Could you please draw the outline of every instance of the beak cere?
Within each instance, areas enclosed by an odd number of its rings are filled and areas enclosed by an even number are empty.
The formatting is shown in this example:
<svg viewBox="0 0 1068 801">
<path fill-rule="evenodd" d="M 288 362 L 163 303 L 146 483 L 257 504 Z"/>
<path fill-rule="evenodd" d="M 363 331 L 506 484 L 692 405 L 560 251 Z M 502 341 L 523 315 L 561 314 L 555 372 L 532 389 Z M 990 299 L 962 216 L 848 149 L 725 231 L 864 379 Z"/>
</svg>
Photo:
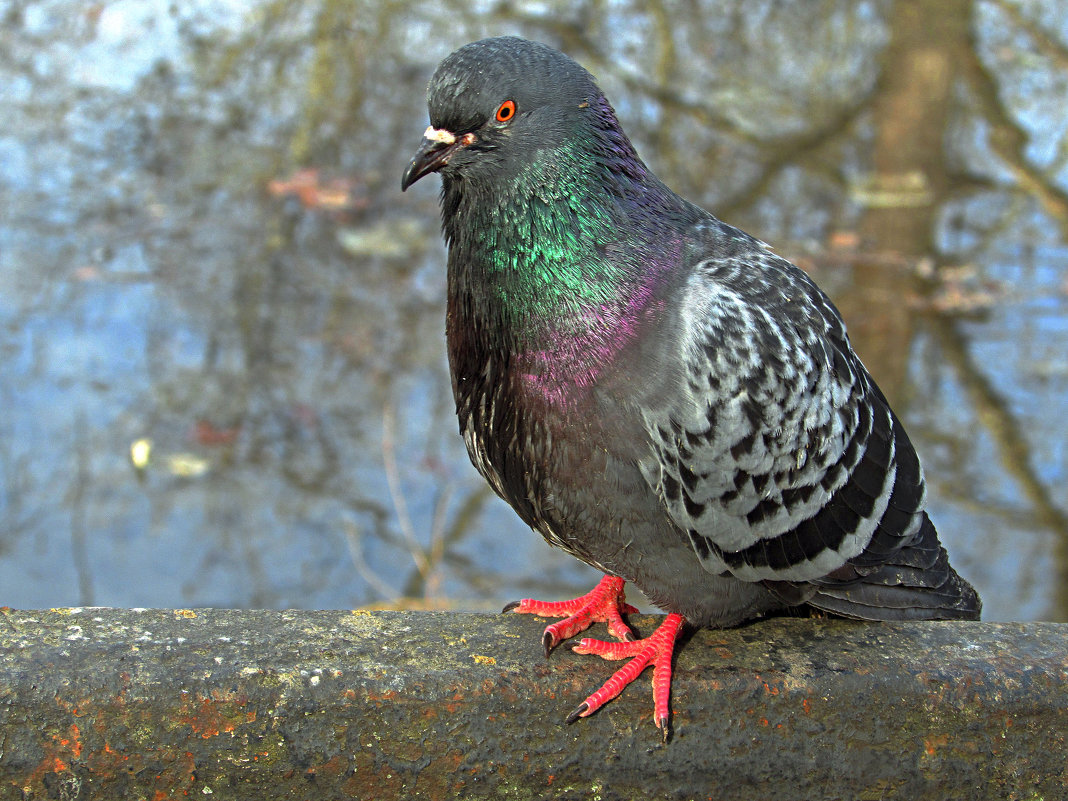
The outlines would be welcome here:
<svg viewBox="0 0 1068 801">
<path fill-rule="evenodd" d="M 436 129 L 431 126 L 427 128 L 420 146 L 402 177 L 401 186 L 403 192 L 423 176 L 441 169 L 458 149 L 468 146 L 475 141 L 475 134 L 468 132 L 459 137 L 444 129 Z"/>
</svg>

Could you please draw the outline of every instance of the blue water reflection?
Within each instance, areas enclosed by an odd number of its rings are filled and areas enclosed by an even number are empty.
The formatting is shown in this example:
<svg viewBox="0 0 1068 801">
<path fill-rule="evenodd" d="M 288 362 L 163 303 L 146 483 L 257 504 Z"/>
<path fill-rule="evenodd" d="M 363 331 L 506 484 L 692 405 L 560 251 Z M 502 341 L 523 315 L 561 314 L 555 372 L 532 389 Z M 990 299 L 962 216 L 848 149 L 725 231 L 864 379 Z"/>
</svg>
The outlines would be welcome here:
<svg viewBox="0 0 1068 801">
<path fill-rule="evenodd" d="M 0 605 L 328 607 L 397 603 L 488 609 L 524 595 L 563 596 L 591 584 L 594 572 L 546 546 L 489 493 L 466 459 L 453 416 L 444 353 L 444 253 L 438 231 L 435 178 L 400 196 L 398 178 L 427 120 L 422 88 L 436 61 L 461 43 L 488 34 L 516 31 L 563 47 L 597 72 L 646 158 L 670 184 L 811 268 L 847 314 L 857 347 L 907 422 L 930 478 L 932 514 L 960 571 L 980 587 L 990 619 L 1068 618 L 1068 122 L 1063 100 L 1068 32 L 1053 0 L 1021 6 L 965 1 L 960 24 L 931 62 L 959 70 L 939 83 L 938 107 L 950 110 L 923 150 L 887 155 L 880 58 L 919 63 L 892 3 L 719 2 L 713 15 L 694 5 L 653 22 L 644 11 L 612 6 L 599 21 L 582 1 L 450 15 L 430 3 L 392 11 L 374 5 L 292 4 L 254 0 L 181 4 L 129 0 L 92 6 L 58 0 L 0 5 Z"/>
</svg>

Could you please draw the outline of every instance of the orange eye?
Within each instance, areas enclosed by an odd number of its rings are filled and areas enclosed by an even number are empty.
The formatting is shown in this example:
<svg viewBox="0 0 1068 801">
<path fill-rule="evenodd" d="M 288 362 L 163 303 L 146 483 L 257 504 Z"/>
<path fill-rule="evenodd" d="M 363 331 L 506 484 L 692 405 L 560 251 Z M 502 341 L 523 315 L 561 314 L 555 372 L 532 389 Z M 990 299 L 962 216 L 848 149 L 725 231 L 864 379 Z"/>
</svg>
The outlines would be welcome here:
<svg viewBox="0 0 1068 801">
<path fill-rule="evenodd" d="M 516 114 L 516 103 L 512 100 L 507 100 L 498 107 L 494 118 L 499 122 L 507 122 Z"/>
</svg>

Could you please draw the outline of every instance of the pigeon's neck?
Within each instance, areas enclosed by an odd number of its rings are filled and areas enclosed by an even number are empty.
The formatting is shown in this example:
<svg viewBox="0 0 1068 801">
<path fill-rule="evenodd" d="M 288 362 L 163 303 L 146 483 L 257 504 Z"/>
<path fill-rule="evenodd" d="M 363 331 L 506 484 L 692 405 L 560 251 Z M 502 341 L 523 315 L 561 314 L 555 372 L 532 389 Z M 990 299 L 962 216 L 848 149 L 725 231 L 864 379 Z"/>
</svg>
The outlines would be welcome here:
<svg viewBox="0 0 1068 801">
<path fill-rule="evenodd" d="M 661 301 L 681 259 L 680 223 L 691 208 L 660 183 L 639 160 L 621 132 L 618 141 L 578 142 L 544 153 L 522 167 L 508 185 L 481 196 L 469 186 L 445 185 L 445 232 L 450 244 L 450 346 L 492 348 L 506 353 L 531 386 L 550 394 L 563 386 L 580 387 L 594 384 L 603 368 L 639 337 L 644 327 L 661 313 Z"/>
</svg>

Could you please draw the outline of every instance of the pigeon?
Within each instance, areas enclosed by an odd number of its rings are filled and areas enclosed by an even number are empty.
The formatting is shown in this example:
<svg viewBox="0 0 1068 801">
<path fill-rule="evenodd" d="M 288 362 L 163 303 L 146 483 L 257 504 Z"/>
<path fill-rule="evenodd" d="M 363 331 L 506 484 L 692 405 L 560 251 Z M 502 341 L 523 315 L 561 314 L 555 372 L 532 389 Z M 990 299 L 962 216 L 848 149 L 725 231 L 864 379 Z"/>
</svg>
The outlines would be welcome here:
<svg viewBox="0 0 1068 801">
<path fill-rule="evenodd" d="M 793 609 L 872 621 L 979 619 L 979 595 L 953 570 L 926 510 L 925 474 L 901 422 L 851 346 L 839 311 L 807 274 L 752 237 L 674 193 L 642 162 L 592 75 L 570 57 L 544 44 L 508 36 L 468 43 L 440 62 L 427 87 L 430 124 L 402 179 L 402 191 L 432 172 L 440 173 L 442 227 L 448 249 L 446 341 L 459 428 L 472 463 L 496 492 L 544 539 L 606 574 L 592 592 L 568 602 L 521 600 L 503 610 L 564 619 L 544 629 L 545 652 L 600 621 L 616 641 L 582 638 L 573 651 L 629 662 L 567 717 L 568 723 L 596 712 L 652 663 L 655 725 L 669 738 L 672 656 L 683 628 L 725 627 Z M 631 582 L 668 615 L 652 634 L 639 640 L 626 623 L 625 582 Z"/>
</svg>

